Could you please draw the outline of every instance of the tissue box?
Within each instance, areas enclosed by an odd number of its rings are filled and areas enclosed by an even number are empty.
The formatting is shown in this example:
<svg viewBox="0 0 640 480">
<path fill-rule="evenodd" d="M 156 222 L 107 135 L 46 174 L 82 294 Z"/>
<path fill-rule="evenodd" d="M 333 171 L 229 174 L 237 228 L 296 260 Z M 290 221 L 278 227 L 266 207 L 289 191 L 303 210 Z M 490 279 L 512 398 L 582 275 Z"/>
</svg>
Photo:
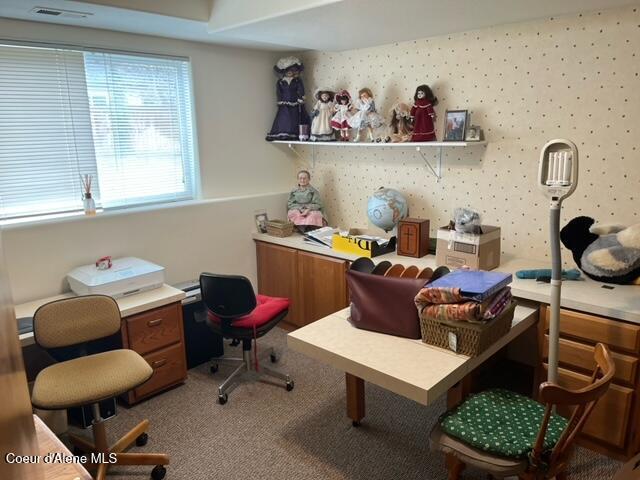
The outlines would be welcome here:
<svg viewBox="0 0 640 480">
<path fill-rule="evenodd" d="M 500 227 L 482 225 L 482 234 L 472 234 L 457 232 L 446 227 L 439 228 L 437 232 L 436 255 L 436 264 L 454 268 L 459 268 L 466 266 L 474 269 L 489 270 L 496 268 L 500 265 L 501 239 Z"/>
</svg>

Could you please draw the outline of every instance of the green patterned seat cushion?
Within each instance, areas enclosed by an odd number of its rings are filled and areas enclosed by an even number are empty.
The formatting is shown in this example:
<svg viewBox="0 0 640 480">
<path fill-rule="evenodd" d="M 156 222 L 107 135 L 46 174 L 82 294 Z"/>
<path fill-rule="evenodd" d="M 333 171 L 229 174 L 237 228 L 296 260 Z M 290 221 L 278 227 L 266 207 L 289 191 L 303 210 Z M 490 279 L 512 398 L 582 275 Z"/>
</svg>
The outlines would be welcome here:
<svg viewBox="0 0 640 480">
<path fill-rule="evenodd" d="M 454 410 L 445 414 L 441 419 L 441 427 L 443 431 L 477 449 L 501 456 L 512 458 L 526 458 L 533 448 L 544 414 L 545 406 L 532 399 L 503 389 L 492 389 L 472 396 Z M 545 437 L 544 450 L 550 450 L 556 444 L 567 424 L 567 419 L 553 414 Z"/>
</svg>

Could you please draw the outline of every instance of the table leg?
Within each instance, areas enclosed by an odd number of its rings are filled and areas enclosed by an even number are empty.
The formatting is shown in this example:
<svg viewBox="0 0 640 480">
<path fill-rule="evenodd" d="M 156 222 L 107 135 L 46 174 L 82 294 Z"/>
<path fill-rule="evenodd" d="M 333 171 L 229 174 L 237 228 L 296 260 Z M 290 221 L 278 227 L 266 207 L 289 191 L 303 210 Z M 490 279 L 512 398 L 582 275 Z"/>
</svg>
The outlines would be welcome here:
<svg viewBox="0 0 640 480">
<path fill-rule="evenodd" d="M 347 415 L 352 421 L 353 426 L 356 427 L 360 425 L 360 421 L 365 417 L 365 399 L 364 380 L 348 373 L 345 373 L 347 398 Z"/>
</svg>

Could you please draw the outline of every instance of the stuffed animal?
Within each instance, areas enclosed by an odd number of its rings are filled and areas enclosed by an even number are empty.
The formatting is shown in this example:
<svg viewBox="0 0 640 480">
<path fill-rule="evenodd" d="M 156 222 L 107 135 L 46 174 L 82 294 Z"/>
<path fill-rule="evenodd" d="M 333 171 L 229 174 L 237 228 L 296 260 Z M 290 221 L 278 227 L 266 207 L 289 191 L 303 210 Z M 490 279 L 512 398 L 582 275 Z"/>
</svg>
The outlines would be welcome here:
<svg viewBox="0 0 640 480">
<path fill-rule="evenodd" d="M 640 284 L 640 223 L 627 227 L 615 225 L 595 225 L 594 219 L 586 216 L 581 216 L 573 219 L 560 231 L 561 242 L 572 252 L 574 260 L 578 266 L 586 275 L 595 280 L 609 283 L 622 284 Z"/>
</svg>

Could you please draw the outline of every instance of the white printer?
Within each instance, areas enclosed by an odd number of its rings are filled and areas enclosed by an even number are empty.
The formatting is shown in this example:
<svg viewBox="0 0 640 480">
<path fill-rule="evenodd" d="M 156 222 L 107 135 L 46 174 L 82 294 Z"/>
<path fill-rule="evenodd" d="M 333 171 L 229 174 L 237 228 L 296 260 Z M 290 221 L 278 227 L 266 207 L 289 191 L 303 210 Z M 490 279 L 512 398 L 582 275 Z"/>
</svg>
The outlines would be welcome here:
<svg viewBox="0 0 640 480">
<path fill-rule="evenodd" d="M 113 260 L 110 268 L 103 270 L 98 269 L 94 264 L 86 265 L 76 268 L 68 273 L 67 277 L 72 291 L 79 295 L 96 294 L 102 294 L 117 298 L 161 287 L 164 283 L 164 267 L 152 263 L 135 257 L 126 257 Z"/>
</svg>

